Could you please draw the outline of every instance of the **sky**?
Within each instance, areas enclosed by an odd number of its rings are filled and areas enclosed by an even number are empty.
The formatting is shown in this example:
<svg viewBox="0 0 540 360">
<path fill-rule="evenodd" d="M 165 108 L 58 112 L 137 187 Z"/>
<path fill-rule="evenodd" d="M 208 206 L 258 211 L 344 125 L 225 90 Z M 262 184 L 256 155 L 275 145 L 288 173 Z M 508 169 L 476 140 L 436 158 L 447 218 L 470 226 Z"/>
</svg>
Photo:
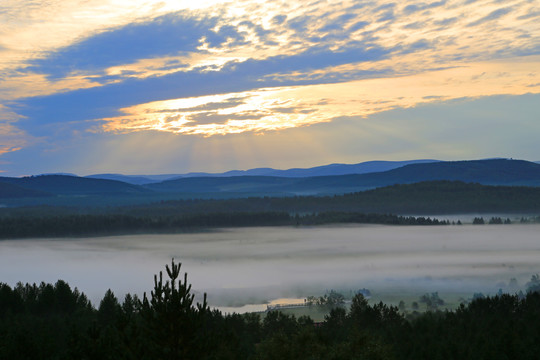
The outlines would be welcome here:
<svg viewBox="0 0 540 360">
<path fill-rule="evenodd" d="M 540 161 L 540 3 L 536 0 L 319 1 L 117 0 L 2 0 L 0 7 L 0 176 L 19 176 L 56 172 L 84 175 L 100 173 L 151 174 L 199 171 L 214 172 L 261 167 L 282 169 L 364 161 L 426 159 L 453 160 L 506 157 Z"/>
</svg>

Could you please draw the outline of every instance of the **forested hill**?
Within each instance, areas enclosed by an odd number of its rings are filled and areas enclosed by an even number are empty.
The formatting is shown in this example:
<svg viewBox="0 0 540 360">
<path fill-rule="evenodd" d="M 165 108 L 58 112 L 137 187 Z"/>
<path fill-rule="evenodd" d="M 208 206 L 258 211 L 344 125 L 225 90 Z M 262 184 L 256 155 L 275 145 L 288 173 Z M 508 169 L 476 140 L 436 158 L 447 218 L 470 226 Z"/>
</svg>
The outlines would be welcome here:
<svg viewBox="0 0 540 360">
<path fill-rule="evenodd" d="M 292 188 L 303 179 L 267 176 L 236 176 L 232 177 L 195 177 L 170 180 L 159 183 L 145 185 L 146 188 L 156 191 L 165 192 L 207 193 L 232 192 L 242 192 L 268 194 L 276 194 L 289 195 Z M 330 179 L 334 176 L 324 177 Z"/>
<path fill-rule="evenodd" d="M 441 180 L 452 180 L 490 185 L 509 185 L 540 186 L 540 164 L 521 160 L 497 159 L 490 160 L 458 161 L 444 162 L 440 162 L 425 164 L 413 164 L 385 172 L 361 175 L 365 184 L 379 184 L 378 186 L 384 185 L 413 183 L 422 181 Z"/>
<path fill-rule="evenodd" d="M 438 221 L 408 215 L 419 214 L 509 213 L 540 213 L 540 187 L 518 187 L 488 186 L 477 184 L 467 184 L 460 182 L 436 181 L 394 186 L 340 196 L 262 197 L 215 200 L 190 200 L 164 201 L 146 205 L 98 208 L 80 208 L 75 211 L 73 207 L 42 207 L 0 208 L 0 238 L 12 238 L 62 236 L 86 236 L 143 233 L 168 233 L 223 227 L 305 225 L 339 223 L 397 224 L 408 225 L 440 225 Z"/>
<path fill-rule="evenodd" d="M 35 176 L 18 178 L 4 177 L 0 177 L 0 189 L 7 189 L 7 186 L 2 184 L 10 184 L 27 190 L 26 196 L 35 196 L 31 193 L 47 193 L 57 195 L 77 195 L 100 194 L 136 194 L 149 192 L 148 190 L 137 186 L 118 181 L 98 179 L 82 178 L 82 177 L 63 175 L 43 175 L 41 176 Z"/>
<path fill-rule="evenodd" d="M 89 178 L 116 180 L 138 185 L 148 184 L 157 182 L 182 178 L 200 177 L 225 177 L 248 176 L 296 177 L 330 176 L 352 174 L 359 174 L 386 171 L 404 166 L 410 164 L 436 162 L 440 160 L 421 159 L 416 160 L 400 161 L 370 161 L 354 164 L 343 164 L 337 163 L 307 168 L 293 168 L 284 170 L 269 168 L 257 168 L 246 170 L 233 170 L 221 173 L 194 172 L 183 174 L 138 175 L 108 174 L 97 174 L 85 176 Z"/>
<path fill-rule="evenodd" d="M 229 198 L 278 196 L 320 196 L 342 194 L 356 192 L 398 184 L 408 184 L 435 180 L 458 181 L 488 185 L 540 186 L 540 164 L 519 160 L 494 159 L 490 160 L 421 163 L 411 164 L 384 172 L 348 175 L 307 177 L 247 176 L 213 177 L 196 177 L 184 178 L 143 185 L 134 185 L 119 181 L 62 175 L 48 175 L 18 178 L 0 177 L 0 199 L 25 198 L 35 198 L 39 200 L 25 204 L 52 204 L 59 199 L 53 195 L 62 195 L 62 199 L 73 198 L 73 205 L 85 205 L 85 197 L 101 195 L 105 205 L 121 205 L 119 197 L 112 203 L 109 198 L 112 194 L 130 198 L 123 203 L 146 203 L 163 200 L 183 198 Z M 6 199 L 4 203 L 11 204 Z M 46 198 L 41 196 L 52 195 Z"/>
<path fill-rule="evenodd" d="M 200 199 L 166 200 L 145 204 L 99 208 L 80 208 L 77 213 L 82 214 L 114 214 L 153 218 L 192 214 L 277 212 L 292 214 L 298 214 L 330 212 L 366 213 L 417 214 L 509 213 L 531 214 L 540 213 L 540 187 L 502 186 L 490 186 L 452 181 L 431 181 L 411 184 L 394 185 L 361 192 L 330 196 L 258 197 L 251 197 L 227 199 Z M 0 208 L 0 217 L 13 216 L 61 216 L 73 213 L 73 207 L 41 207 L 10 208 Z"/>
<path fill-rule="evenodd" d="M 42 197 L 53 196 L 53 194 L 42 191 L 25 188 L 8 182 L 2 182 L 0 179 L 0 199 L 18 198 L 31 197 Z"/>
<path fill-rule="evenodd" d="M 300 191 L 308 189 L 322 193 L 332 189 L 359 188 L 355 191 L 371 188 L 382 187 L 397 184 L 410 184 L 419 182 L 439 180 L 458 181 L 469 183 L 477 183 L 485 185 L 507 185 L 540 186 L 540 164 L 519 160 L 494 159 L 492 160 L 483 160 L 427 163 L 412 164 L 384 172 L 372 173 L 357 175 L 349 175 L 330 177 L 319 177 L 307 178 L 294 184 L 289 191 Z"/>
<path fill-rule="evenodd" d="M 159 183 L 146 185 L 146 187 L 155 191 L 172 192 L 246 192 L 266 194 L 282 194 L 313 195 L 336 194 L 359 191 L 396 184 L 407 184 L 425 181 L 440 180 L 458 181 L 491 185 L 509 185 L 540 186 L 540 164 L 519 160 L 494 159 L 488 160 L 425 163 L 411 164 L 395 169 L 383 172 L 350 175 L 309 177 L 305 178 L 293 178 L 257 176 L 186 178 L 166 181 Z"/>
<path fill-rule="evenodd" d="M 165 215 L 170 212 L 179 213 L 240 212 L 281 211 L 293 213 L 336 211 L 372 213 L 417 214 L 446 214 L 500 212 L 522 213 L 531 212 L 540 212 L 540 187 L 502 186 L 491 186 L 453 181 L 429 181 L 411 184 L 394 185 L 361 192 L 330 196 L 263 197 L 258 197 L 218 200 L 189 200 L 171 201 L 123 208 L 130 214 L 142 215 L 146 213 Z"/>
</svg>

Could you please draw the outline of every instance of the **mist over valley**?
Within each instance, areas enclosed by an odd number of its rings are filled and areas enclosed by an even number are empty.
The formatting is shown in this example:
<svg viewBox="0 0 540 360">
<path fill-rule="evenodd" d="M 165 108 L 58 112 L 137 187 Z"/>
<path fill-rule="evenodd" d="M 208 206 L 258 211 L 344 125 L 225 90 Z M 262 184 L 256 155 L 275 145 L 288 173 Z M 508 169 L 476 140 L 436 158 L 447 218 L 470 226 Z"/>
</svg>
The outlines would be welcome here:
<svg viewBox="0 0 540 360">
<path fill-rule="evenodd" d="M 310 295 L 319 295 L 330 289 L 345 291 L 367 288 L 373 292 L 420 293 L 436 291 L 442 294 L 483 292 L 494 294 L 501 288 L 506 291 L 519 291 L 505 287 L 511 278 L 516 278 L 522 286 L 539 270 L 540 245 L 538 241 L 539 225 L 518 225 L 497 226 L 444 226 L 440 227 L 360 225 L 311 227 L 312 228 L 276 227 L 228 229 L 193 234 L 120 236 L 95 238 L 18 240 L 0 242 L 0 272 L 5 282 L 13 285 L 18 281 L 31 283 L 52 282 L 62 279 L 77 287 L 97 303 L 107 289 L 112 289 L 121 299 L 125 293 L 148 294 L 153 284 L 153 276 L 172 258 L 181 263 L 198 296 L 207 291 L 211 306 L 241 306 L 245 304 L 263 304 L 282 297 L 304 298 Z"/>
</svg>

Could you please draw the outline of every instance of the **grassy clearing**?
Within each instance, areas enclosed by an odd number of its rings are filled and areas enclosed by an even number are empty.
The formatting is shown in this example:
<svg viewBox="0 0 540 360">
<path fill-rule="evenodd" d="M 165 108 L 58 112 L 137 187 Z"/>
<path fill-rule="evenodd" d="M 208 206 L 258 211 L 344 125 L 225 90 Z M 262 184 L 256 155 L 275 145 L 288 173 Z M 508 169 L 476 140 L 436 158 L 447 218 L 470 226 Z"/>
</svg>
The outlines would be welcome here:
<svg viewBox="0 0 540 360">
<path fill-rule="evenodd" d="M 426 304 L 421 302 L 419 298 L 427 292 L 409 291 L 403 291 L 397 292 L 388 290 L 375 292 L 368 301 L 371 305 L 381 302 L 390 305 L 398 307 L 402 300 L 405 305 L 403 313 L 408 314 L 416 311 L 420 313 L 426 312 L 428 308 Z M 329 314 L 329 308 L 322 306 L 318 306 L 304 307 L 279 309 L 278 311 L 288 315 L 293 315 L 297 318 L 301 316 L 309 316 L 316 322 L 320 322 L 324 321 L 324 317 Z M 451 311 L 456 309 L 464 300 L 468 300 L 472 298 L 473 294 L 468 292 L 438 292 L 439 298 L 444 300 L 444 304 L 437 308 L 442 311 L 448 310 Z M 417 303 L 418 307 L 414 307 L 413 303 Z M 348 302 L 345 305 L 348 310 Z"/>
</svg>

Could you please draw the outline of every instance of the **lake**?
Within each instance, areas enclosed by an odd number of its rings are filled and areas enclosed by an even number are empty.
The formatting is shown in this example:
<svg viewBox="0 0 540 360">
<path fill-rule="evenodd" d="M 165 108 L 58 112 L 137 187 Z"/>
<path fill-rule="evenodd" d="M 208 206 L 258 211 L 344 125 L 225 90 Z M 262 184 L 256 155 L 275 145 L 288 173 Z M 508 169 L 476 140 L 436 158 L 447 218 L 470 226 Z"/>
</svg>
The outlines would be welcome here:
<svg viewBox="0 0 540 360">
<path fill-rule="evenodd" d="M 532 274 L 540 272 L 540 225 L 517 225 L 409 226 L 355 225 L 348 226 L 239 228 L 200 233 L 161 235 L 138 235 L 86 238 L 6 240 L 0 242 L 0 281 L 13 286 L 18 280 L 24 283 L 55 282 L 60 278 L 82 291 L 96 304 L 110 287 L 121 300 L 126 292 L 140 294 L 153 288 L 153 275 L 160 272 L 172 258 L 182 263 L 182 272 L 188 272 L 188 279 L 197 295 L 207 291 L 210 304 L 228 309 L 256 309 L 245 304 L 261 304 L 281 297 L 300 298 L 310 295 L 322 295 L 326 290 L 335 289 L 346 292 L 364 288 L 372 290 L 463 292 L 478 292 L 493 293 L 506 286 L 511 278 L 516 278 L 522 290 Z"/>
</svg>

